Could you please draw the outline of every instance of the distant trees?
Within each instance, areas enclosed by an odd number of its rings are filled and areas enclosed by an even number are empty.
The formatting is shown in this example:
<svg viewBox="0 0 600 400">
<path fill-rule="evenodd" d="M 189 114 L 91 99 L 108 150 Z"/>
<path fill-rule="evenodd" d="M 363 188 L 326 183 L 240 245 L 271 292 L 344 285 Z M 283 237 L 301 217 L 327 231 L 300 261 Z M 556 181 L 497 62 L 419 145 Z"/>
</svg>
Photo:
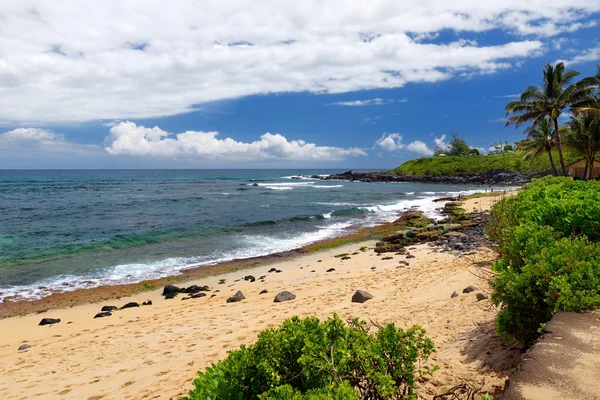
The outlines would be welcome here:
<svg viewBox="0 0 600 400">
<path fill-rule="evenodd" d="M 454 132 L 451 133 L 451 138 L 447 145 L 443 146 L 435 146 L 434 153 L 436 156 L 442 154 L 453 156 L 462 156 L 469 155 L 472 149 L 471 148 L 463 137 Z"/>
<path fill-rule="evenodd" d="M 524 160 L 530 159 L 538 156 L 547 152 L 554 176 L 559 175 L 552 156 L 552 149 L 554 149 L 555 145 L 553 134 L 553 124 L 549 118 L 545 118 L 536 125 L 533 125 L 524 131 L 528 134 L 527 139 L 518 144 L 519 149 L 526 152 Z"/>
</svg>

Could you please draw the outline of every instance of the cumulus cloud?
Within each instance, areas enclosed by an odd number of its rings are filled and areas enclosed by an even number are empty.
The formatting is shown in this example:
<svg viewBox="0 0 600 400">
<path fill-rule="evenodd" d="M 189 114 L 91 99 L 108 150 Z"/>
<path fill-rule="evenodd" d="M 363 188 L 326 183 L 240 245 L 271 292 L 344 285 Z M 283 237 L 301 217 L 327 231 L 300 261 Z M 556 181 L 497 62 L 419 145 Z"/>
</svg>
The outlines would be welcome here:
<svg viewBox="0 0 600 400">
<path fill-rule="evenodd" d="M 290 2 L 286 1 L 271 2 L 230 0 L 215 2 L 198 2 L 191 0 L 174 0 L 168 4 L 139 0 L 86 2 L 71 0 L 56 2 L 22 0 L 3 4 L 0 43 L 0 122 L 115 120 L 173 115 L 196 110 L 199 104 L 250 95 L 288 92 L 339 93 L 367 89 L 400 87 L 408 83 L 432 82 L 479 73 L 492 73 L 512 67 L 518 60 L 540 54 L 544 50 L 547 37 L 584 28 L 597 19 L 600 0 L 547 0 L 542 8 L 536 1 L 510 0 L 491 2 L 460 0 L 442 3 L 438 2 L 379 0 L 349 3 L 342 0 Z M 481 44 L 462 38 L 463 34 L 480 33 L 499 29 L 509 34 L 496 45 Z M 455 31 L 457 39 L 452 42 L 437 39 L 437 33 L 445 30 Z"/>
<path fill-rule="evenodd" d="M 116 155 L 150 156 L 155 157 L 191 157 L 203 159 L 240 160 L 252 161 L 279 160 L 291 161 L 296 160 L 332 161 L 341 160 L 347 157 L 368 155 L 361 149 L 320 146 L 300 140 L 290 140 L 279 134 L 264 133 L 259 140 L 249 143 L 237 141 L 230 138 L 218 139 L 219 132 L 188 131 L 176 134 L 167 132 L 157 127 L 149 128 L 139 126 L 132 122 L 121 122 L 110 129 L 110 134 L 106 139 L 105 149 L 109 154 Z"/>
<path fill-rule="evenodd" d="M 588 62 L 600 60 L 600 46 L 596 47 L 587 49 L 581 53 L 568 60 L 558 60 L 555 62 L 563 62 L 567 65 L 573 65 L 585 62 Z"/>
<path fill-rule="evenodd" d="M 429 156 L 434 154 L 433 150 L 430 149 L 424 142 L 416 140 L 407 145 L 406 148 L 408 150 L 422 155 Z"/>
<path fill-rule="evenodd" d="M 449 149 L 448 143 L 446 141 L 445 143 L 446 136 L 445 134 L 438 138 L 436 137 L 434 140 L 434 141 L 436 148 L 437 148 L 444 151 L 448 151 Z"/>
<path fill-rule="evenodd" d="M 402 149 L 406 147 L 402 142 L 402 135 L 395 133 L 385 133 L 375 142 L 375 146 L 389 152 L 398 150 Z"/>
<path fill-rule="evenodd" d="M 390 104 L 396 102 L 401 103 L 405 103 L 409 100 L 405 99 L 388 99 L 376 98 L 374 99 L 363 100 L 347 101 L 343 101 L 339 102 L 329 103 L 329 105 L 344 106 L 362 106 L 383 105 Z"/>
</svg>

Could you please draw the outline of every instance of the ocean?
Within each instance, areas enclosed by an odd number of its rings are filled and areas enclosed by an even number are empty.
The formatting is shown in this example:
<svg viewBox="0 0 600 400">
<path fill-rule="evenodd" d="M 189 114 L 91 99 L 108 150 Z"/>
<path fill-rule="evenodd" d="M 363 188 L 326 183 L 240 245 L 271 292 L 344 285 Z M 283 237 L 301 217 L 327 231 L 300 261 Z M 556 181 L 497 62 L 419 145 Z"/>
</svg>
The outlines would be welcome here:
<svg viewBox="0 0 600 400">
<path fill-rule="evenodd" d="M 416 206 L 431 217 L 438 216 L 433 198 L 477 191 L 475 186 L 407 183 L 367 183 L 310 179 L 309 176 L 344 172 L 339 170 L 68 170 L 61 171 L 0 170 L 0 298 L 37 299 L 57 291 L 133 282 L 177 274 L 190 267 L 266 255 L 294 249 L 321 240 L 347 234 L 362 227 L 395 220 L 406 210 Z"/>
</svg>

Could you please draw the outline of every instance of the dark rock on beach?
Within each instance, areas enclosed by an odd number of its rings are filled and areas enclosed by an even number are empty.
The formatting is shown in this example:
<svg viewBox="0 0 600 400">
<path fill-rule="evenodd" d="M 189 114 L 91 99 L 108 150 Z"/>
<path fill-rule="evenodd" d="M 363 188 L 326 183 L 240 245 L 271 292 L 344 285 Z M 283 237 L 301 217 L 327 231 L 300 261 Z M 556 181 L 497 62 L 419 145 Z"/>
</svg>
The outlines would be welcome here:
<svg viewBox="0 0 600 400">
<path fill-rule="evenodd" d="M 484 293 L 477 293 L 476 296 L 477 301 L 481 301 L 487 299 L 488 299 L 488 295 Z"/>
<path fill-rule="evenodd" d="M 474 286 L 470 285 L 472 286 L 469 286 L 463 289 L 463 293 L 470 293 L 478 290 L 478 288 Z"/>
<path fill-rule="evenodd" d="M 330 268 L 325 271 L 327 272 L 331 272 L 335 271 L 335 268 Z"/>
<path fill-rule="evenodd" d="M 166 285 L 163 290 L 163 291 L 162 295 L 165 296 L 175 293 L 176 294 L 180 292 L 180 288 L 172 285 Z"/>
<path fill-rule="evenodd" d="M 198 293 L 192 294 L 191 293 L 190 298 L 195 298 L 206 297 L 207 295 L 206 293 L 202 292 Z"/>
<path fill-rule="evenodd" d="M 366 291 L 358 290 L 353 294 L 352 298 L 352 302 L 357 303 L 362 303 L 366 302 L 366 301 L 374 298 L 375 297 Z"/>
<path fill-rule="evenodd" d="M 101 310 L 103 312 L 109 312 L 119 309 L 115 306 L 103 306 Z"/>
<path fill-rule="evenodd" d="M 459 296 L 459 294 L 455 291 L 451 294 L 451 298 L 454 298 Z"/>
<path fill-rule="evenodd" d="M 175 298 L 178 294 L 177 292 L 170 292 L 164 295 L 166 299 L 171 299 Z"/>
<path fill-rule="evenodd" d="M 230 297 L 225 301 L 228 303 L 230 303 L 239 302 L 245 299 L 245 297 L 241 291 L 238 291 L 234 296 Z"/>
<path fill-rule="evenodd" d="M 144 302 L 143 301 L 142 305 L 147 306 L 152 305 L 152 301 L 149 300 Z"/>
<path fill-rule="evenodd" d="M 32 345 L 28 344 L 25 344 L 21 345 L 18 349 L 18 351 L 21 351 L 29 349 L 29 348 L 33 347 Z"/>
<path fill-rule="evenodd" d="M 268 290 L 265 289 L 263 290 L 258 294 L 264 294 L 268 293 Z"/>
<path fill-rule="evenodd" d="M 60 323 L 62 321 L 59 319 L 47 318 L 43 318 L 38 325 L 40 326 L 56 324 L 56 323 Z"/>
<path fill-rule="evenodd" d="M 130 302 L 121 307 L 121 309 L 123 309 L 139 307 L 139 304 L 136 302 Z"/>
<path fill-rule="evenodd" d="M 99 318 L 107 317 L 112 315 L 112 313 L 107 311 L 106 312 L 102 312 L 98 313 L 94 316 L 94 319 Z"/>
<path fill-rule="evenodd" d="M 274 300 L 275 303 L 283 302 L 292 300 L 296 298 L 296 295 L 288 291 L 283 291 L 278 294 L 277 295 Z"/>
<path fill-rule="evenodd" d="M 189 294 L 193 294 L 198 293 L 204 291 L 210 291 L 210 289 L 207 285 L 203 286 L 193 285 L 187 288 L 182 288 L 181 287 L 180 292 Z M 164 290 L 163 293 L 164 295 Z"/>
</svg>

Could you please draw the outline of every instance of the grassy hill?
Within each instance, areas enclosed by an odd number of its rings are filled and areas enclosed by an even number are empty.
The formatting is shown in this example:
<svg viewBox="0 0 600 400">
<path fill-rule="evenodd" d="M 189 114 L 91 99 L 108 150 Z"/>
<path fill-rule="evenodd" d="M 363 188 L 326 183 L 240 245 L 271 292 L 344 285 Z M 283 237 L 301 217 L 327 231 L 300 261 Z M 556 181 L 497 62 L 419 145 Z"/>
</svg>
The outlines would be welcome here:
<svg viewBox="0 0 600 400">
<path fill-rule="evenodd" d="M 391 171 L 392 173 L 422 176 L 452 176 L 462 174 L 477 174 L 484 173 L 495 170 L 503 170 L 516 173 L 530 173 L 550 171 L 551 167 L 547 155 L 543 155 L 533 159 L 525 161 L 523 159 L 524 153 L 520 152 L 500 154 L 458 157 L 434 157 L 420 158 L 407 161 L 398 167 Z M 577 154 L 565 152 L 565 163 L 568 164 L 581 158 Z M 560 170 L 558 154 L 553 151 L 553 157 L 556 168 Z"/>
</svg>

